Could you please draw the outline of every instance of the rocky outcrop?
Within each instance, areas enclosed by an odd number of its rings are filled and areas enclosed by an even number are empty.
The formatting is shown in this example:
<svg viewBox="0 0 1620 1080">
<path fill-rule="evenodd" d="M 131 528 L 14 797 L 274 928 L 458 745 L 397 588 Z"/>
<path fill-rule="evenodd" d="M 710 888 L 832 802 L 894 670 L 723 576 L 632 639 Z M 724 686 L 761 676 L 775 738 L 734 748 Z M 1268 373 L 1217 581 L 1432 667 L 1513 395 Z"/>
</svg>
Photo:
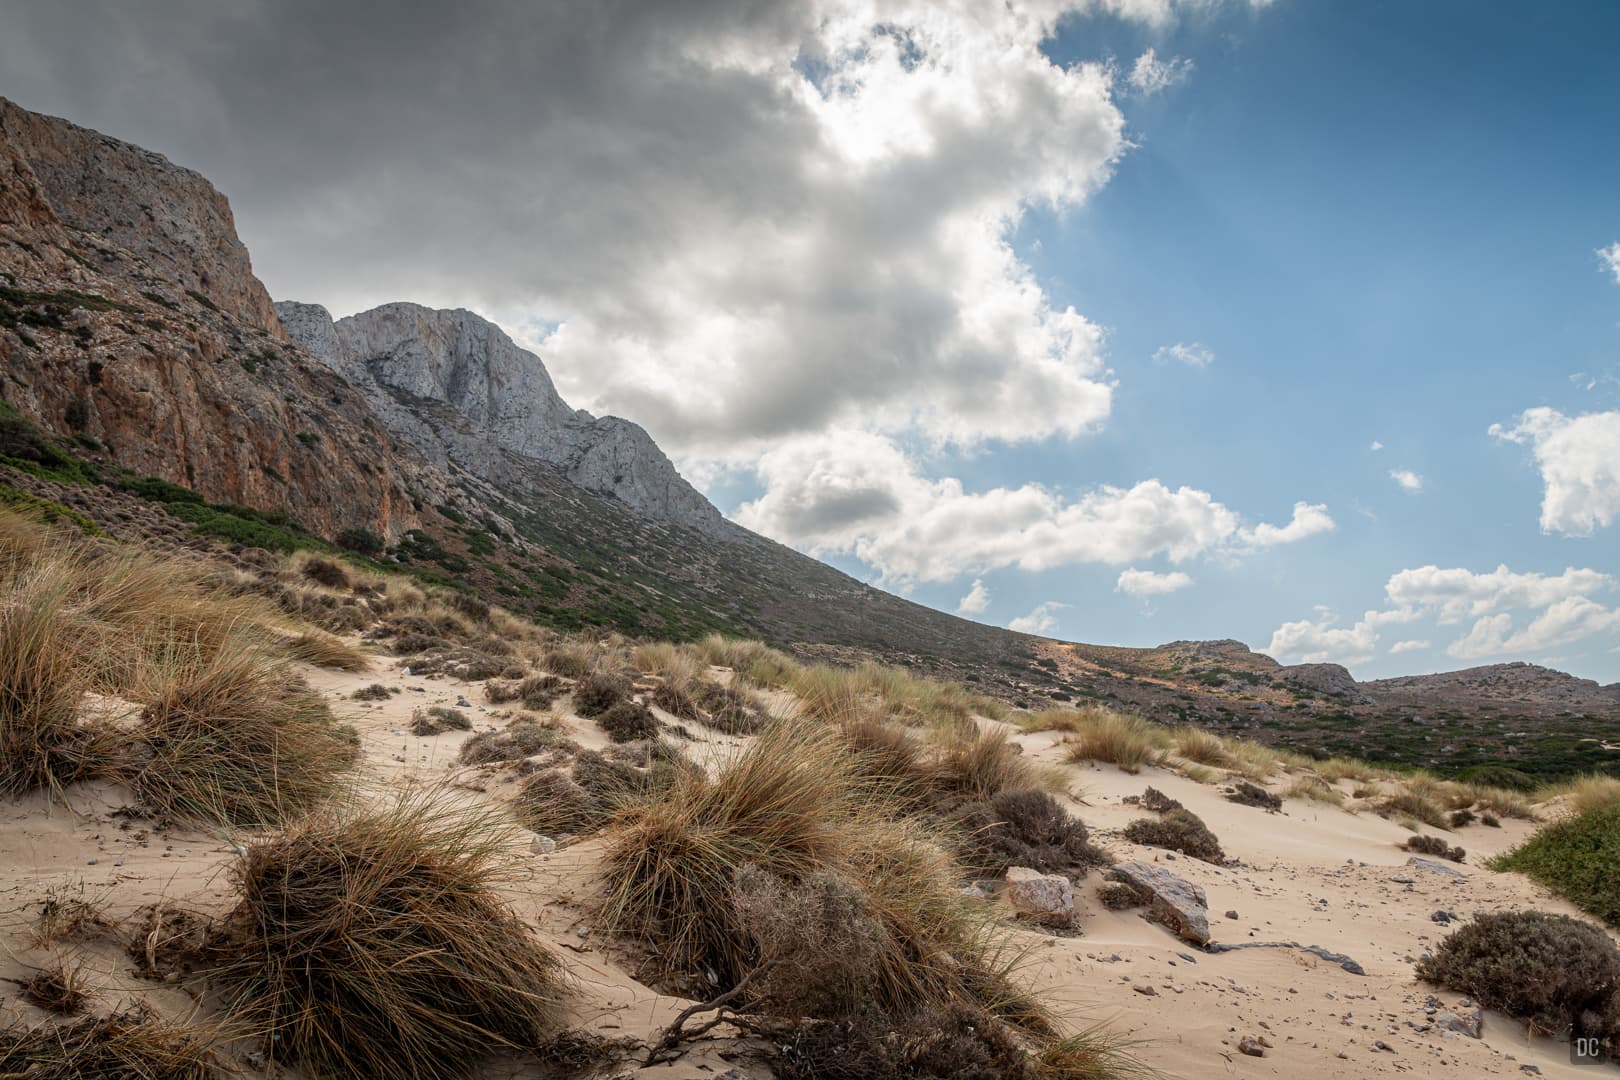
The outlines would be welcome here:
<svg viewBox="0 0 1620 1080">
<path fill-rule="evenodd" d="M 1026 867 L 1013 866 L 1008 869 L 1006 877 L 1008 899 L 1015 911 L 1045 925 L 1067 927 L 1075 921 L 1075 910 L 1072 881 L 1061 875 L 1047 875 Z"/>
<path fill-rule="evenodd" d="M 36 114 L 0 97 L 0 130 L 27 162 L 45 199 L 62 225 L 130 253 L 167 286 L 164 291 L 197 293 L 225 314 L 278 340 L 284 339 L 267 292 L 253 274 L 247 249 L 238 238 L 228 201 L 201 175 L 173 164 L 163 156 L 56 118 Z"/>
<path fill-rule="evenodd" d="M 516 345 L 499 327 L 466 310 L 437 310 L 410 303 L 392 303 L 334 322 L 323 306 L 283 301 L 275 306 L 289 335 L 368 396 L 388 427 L 433 460 L 459 466 L 485 479 L 501 466 L 494 455 L 497 448 L 558 466 L 571 481 L 589 491 L 613 496 L 641 512 L 722 537 L 732 531 L 717 510 L 685 481 L 645 431 L 631 422 L 572 409 L 559 395 L 540 358 Z M 448 406 L 453 416 L 421 406 L 425 403 Z"/>
<path fill-rule="evenodd" d="M 1328 697 L 1354 704 L 1370 704 L 1373 699 L 1365 693 L 1347 669 L 1341 665 L 1330 663 L 1308 663 L 1281 667 L 1276 674 L 1277 678 L 1294 686 Z"/>
</svg>

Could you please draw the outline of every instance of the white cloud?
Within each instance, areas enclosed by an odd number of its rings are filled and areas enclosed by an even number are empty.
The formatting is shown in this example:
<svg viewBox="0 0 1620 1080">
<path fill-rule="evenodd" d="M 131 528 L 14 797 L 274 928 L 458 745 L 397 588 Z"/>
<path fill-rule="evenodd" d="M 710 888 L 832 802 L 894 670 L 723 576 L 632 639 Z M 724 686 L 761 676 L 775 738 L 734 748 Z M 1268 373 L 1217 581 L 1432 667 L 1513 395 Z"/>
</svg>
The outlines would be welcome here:
<svg viewBox="0 0 1620 1080">
<path fill-rule="evenodd" d="M 1116 583 L 1116 591 L 1136 596 L 1163 595 L 1193 586 L 1194 581 L 1188 574 L 1178 571 L 1165 573 L 1131 568 L 1121 572 Z"/>
<path fill-rule="evenodd" d="M 1153 353 L 1153 360 L 1157 363 L 1178 362 L 1191 367 L 1202 368 L 1210 366 L 1215 360 L 1215 355 L 1212 350 L 1200 343 L 1195 342 L 1190 344 L 1178 343 L 1168 346 L 1162 346 Z"/>
<path fill-rule="evenodd" d="M 1245 526 L 1240 515 L 1206 492 L 1188 487 L 1171 488 L 1154 478 L 1129 487 L 1099 486 L 1068 499 L 1036 483 L 969 493 L 957 478 L 927 479 L 892 438 L 852 430 L 787 440 L 762 454 L 755 465 L 766 491 L 733 515 L 740 524 L 814 554 L 851 554 L 878 570 L 886 582 L 943 581 L 1004 567 L 1035 571 L 1076 564 L 1124 565 L 1161 555 L 1176 563 L 1219 550 L 1265 547 L 1294 542 L 1333 527 L 1323 507 L 1299 503 L 1289 524 Z"/>
<path fill-rule="evenodd" d="M 1254 547 L 1262 548 L 1297 542 L 1311 536 L 1333 531 L 1337 525 L 1329 514 L 1325 505 L 1301 502 L 1295 502 L 1291 519 L 1287 525 L 1281 526 L 1265 523 L 1241 530 L 1240 535 L 1243 542 Z"/>
<path fill-rule="evenodd" d="M 1544 483 L 1540 522 L 1543 531 L 1584 537 L 1620 518 L 1620 410 L 1570 417 L 1548 406 L 1526 410 L 1511 427 L 1496 423 L 1488 431 L 1495 438 L 1531 446 Z"/>
<path fill-rule="evenodd" d="M 1589 569 L 1567 568 L 1562 574 L 1516 573 L 1504 565 L 1484 574 L 1461 568 L 1442 569 L 1432 565 L 1393 574 L 1384 587 L 1389 609 L 1369 611 L 1352 627 L 1339 627 L 1332 612 L 1318 611 L 1318 618 L 1285 623 L 1275 631 L 1267 651 L 1279 659 L 1287 657 L 1355 663 L 1371 658 L 1377 647 L 1381 625 L 1431 619 L 1440 627 L 1474 619 L 1469 631 L 1445 647 L 1450 656 L 1466 659 L 1532 653 L 1620 630 L 1620 610 L 1612 610 L 1590 598 L 1592 594 L 1614 589 L 1620 582 L 1608 574 Z M 1391 647 L 1392 654 L 1429 646 L 1429 642 L 1402 641 Z M 1516 630 L 1518 612 L 1534 612 L 1522 629 Z"/>
<path fill-rule="evenodd" d="M 1451 643 L 1446 650 L 1450 656 L 1466 659 L 1529 653 L 1557 647 L 1620 628 L 1620 610 L 1611 610 L 1585 597 L 1571 596 L 1552 604 L 1521 630 L 1512 633 L 1513 617 L 1505 613 L 1480 618 L 1465 636 Z"/>
<path fill-rule="evenodd" d="M 1150 96 L 1182 83 L 1188 79 L 1194 67 L 1193 60 L 1183 57 L 1175 57 L 1167 61 L 1158 60 L 1155 49 L 1149 48 L 1135 60 L 1128 77 L 1128 82 L 1135 92 L 1142 96 Z"/>
<path fill-rule="evenodd" d="M 1369 450 L 1375 452 L 1384 449 L 1384 445 L 1381 441 L 1375 440 L 1370 444 Z"/>
<path fill-rule="evenodd" d="M 1617 283 L 1620 283 L 1620 241 L 1605 248 L 1597 249 L 1596 253 L 1604 263 L 1606 267 L 1613 275 Z"/>
<path fill-rule="evenodd" d="M 968 615 L 983 613 L 988 607 L 990 600 L 990 592 L 981 579 L 975 578 L 968 593 L 960 600 L 956 613 Z"/>
<path fill-rule="evenodd" d="M 1407 652 L 1424 650 L 1431 647 L 1431 641 L 1420 639 L 1410 639 L 1396 642 L 1390 648 L 1389 653 L 1394 654 L 1399 654 Z"/>
<path fill-rule="evenodd" d="M 1062 602 L 1049 601 L 1041 604 L 1026 615 L 1014 618 L 1007 623 L 1007 628 L 1016 632 L 1030 634 L 1045 634 L 1056 626 L 1055 612 L 1070 606 Z"/>
<path fill-rule="evenodd" d="M 1424 481 L 1421 475 L 1409 469 L 1398 468 L 1390 471 L 1389 476 L 1408 494 L 1420 494 L 1424 488 Z"/>
<path fill-rule="evenodd" d="M 1386 584 L 1385 595 L 1396 608 L 1419 609 L 1434 613 L 1441 624 L 1453 624 L 1465 618 L 1520 608 L 1544 608 L 1571 596 L 1584 596 L 1614 588 L 1616 580 L 1608 574 L 1590 569 L 1567 568 L 1561 575 L 1549 576 L 1539 573 L 1514 573 L 1504 564 L 1485 574 L 1461 568 L 1442 569 L 1432 564 L 1420 568 L 1406 569 L 1392 575 Z"/>
</svg>

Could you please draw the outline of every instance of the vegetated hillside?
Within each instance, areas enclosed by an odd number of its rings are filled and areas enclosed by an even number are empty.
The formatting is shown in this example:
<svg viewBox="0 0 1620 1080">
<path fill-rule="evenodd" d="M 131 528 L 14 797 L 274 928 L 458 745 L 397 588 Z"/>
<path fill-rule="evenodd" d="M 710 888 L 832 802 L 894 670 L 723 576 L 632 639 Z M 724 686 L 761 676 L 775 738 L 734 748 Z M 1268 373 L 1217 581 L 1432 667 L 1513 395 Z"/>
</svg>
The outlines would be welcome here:
<svg viewBox="0 0 1620 1080">
<path fill-rule="evenodd" d="M 22 416 L 0 417 L 0 500 L 48 499 L 116 532 L 134 497 L 189 533 L 279 550 L 339 543 L 373 558 L 464 587 L 549 624 L 681 639 L 721 630 L 838 662 L 871 657 L 964 682 L 1021 705 L 1102 700 L 1166 721 L 1191 721 L 1318 753 L 1352 753 L 1449 770 L 1496 761 L 1541 774 L 1620 768 L 1620 692 L 1543 670 L 1512 666 L 1359 685 L 1336 664 L 1282 666 L 1236 642 L 1176 642 L 1150 650 L 1068 645 L 970 622 L 892 596 L 718 517 L 635 424 L 577 413 L 550 396 L 516 413 L 490 407 L 513 387 L 551 387 L 542 364 L 474 315 L 395 304 L 336 325 L 314 305 L 281 305 L 300 332 L 289 335 L 253 274 L 224 198 L 200 176 L 147 151 L 0 100 L 0 400 Z"/>
</svg>

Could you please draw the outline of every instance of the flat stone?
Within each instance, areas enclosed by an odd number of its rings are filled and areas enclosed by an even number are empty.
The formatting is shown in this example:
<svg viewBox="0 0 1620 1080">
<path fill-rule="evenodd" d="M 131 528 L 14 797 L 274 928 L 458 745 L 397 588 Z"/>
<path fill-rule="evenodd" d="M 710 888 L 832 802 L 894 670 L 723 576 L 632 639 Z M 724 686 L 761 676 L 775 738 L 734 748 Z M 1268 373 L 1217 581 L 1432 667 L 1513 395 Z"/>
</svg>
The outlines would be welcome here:
<svg viewBox="0 0 1620 1080">
<path fill-rule="evenodd" d="M 1459 1033 L 1478 1040 L 1482 1037 L 1484 1016 L 1481 1010 L 1464 1010 L 1460 1013 L 1447 1010 L 1437 1012 L 1434 1018 L 1435 1026 L 1445 1031 Z"/>
<path fill-rule="evenodd" d="M 1468 876 L 1466 872 L 1457 869 L 1453 866 L 1434 860 L 1416 856 L 1412 856 L 1407 860 L 1407 864 L 1415 868 L 1449 877 L 1460 878 Z"/>
<path fill-rule="evenodd" d="M 1183 939 L 1199 945 L 1207 945 L 1210 940 L 1206 894 L 1202 887 L 1190 883 L 1161 867 L 1141 862 L 1130 862 L 1114 866 L 1107 872 L 1106 879 L 1129 884 L 1150 896 L 1148 917 L 1163 924 Z"/>
</svg>

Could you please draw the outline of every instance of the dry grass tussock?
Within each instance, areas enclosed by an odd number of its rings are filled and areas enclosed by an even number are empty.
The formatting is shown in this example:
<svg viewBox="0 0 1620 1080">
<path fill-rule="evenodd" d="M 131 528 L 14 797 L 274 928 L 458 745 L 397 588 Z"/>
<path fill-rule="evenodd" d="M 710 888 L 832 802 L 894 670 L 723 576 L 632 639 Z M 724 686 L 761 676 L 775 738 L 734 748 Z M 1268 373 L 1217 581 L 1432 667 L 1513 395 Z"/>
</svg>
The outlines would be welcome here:
<svg viewBox="0 0 1620 1080">
<path fill-rule="evenodd" d="M 230 991 L 232 1016 L 261 1032 L 274 1056 L 320 1077 L 398 1077 L 401 1062 L 409 1062 L 414 1076 L 433 1079 L 465 1075 L 470 1063 L 494 1051 L 530 1047 L 558 1028 L 569 988 L 560 962 L 502 902 L 496 890 L 516 871 L 510 859 L 514 838 L 502 819 L 431 793 L 404 796 L 380 807 L 343 807 L 325 811 L 252 846 L 234 871 L 241 903 L 213 933 L 208 954 L 224 961 L 210 974 Z"/>
<path fill-rule="evenodd" d="M 214 592 L 196 566 L 134 549 L 111 548 L 30 529 L 0 515 L 0 790 L 12 793 L 43 787 L 53 789 L 96 775 L 114 775 L 131 783 L 144 800 L 161 810 L 214 823 L 267 824 L 307 809 L 330 792 L 340 773 L 353 762 L 353 736 L 334 724 L 324 705 L 289 676 L 265 628 L 280 618 L 261 602 Z M 82 708 L 88 690 L 121 697 L 143 709 L 132 724 Z"/>
<path fill-rule="evenodd" d="M 1087 710 L 1076 723 L 1066 741 L 1068 745 L 1067 757 L 1071 761 L 1100 761 L 1114 764 L 1127 773 L 1137 773 L 1143 765 L 1157 764 L 1171 744 L 1171 730 L 1136 716 L 1104 710 Z"/>
<path fill-rule="evenodd" d="M 1319 776 L 1305 775 L 1296 779 L 1284 792 L 1285 796 L 1342 806 L 1346 803 L 1346 794 Z"/>
<path fill-rule="evenodd" d="M 331 634 L 318 630 L 311 630 L 300 634 L 287 643 L 286 650 L 290 657 L 322 667 L 354 673 L 367 671 L 370 667 L 370 659 L 365 651 Z"/>
<path fill-rule="evenodd" d="M 1591 811 L 1620 804 L 1620 779 L 1599 774 L 1587 774 L 1562 783 L 1544 786 L 1536 791 L 1532 797 L 1538 803 L 1562 797 L 1570 814 L 1578 815 Z"/>
<path fill-rule="evenodd" d="M 606 889 L 601 916 L 611 931 L 658 947 L 668 977 L 713 973 L 723 988 L 735 985 L 765 960 L 770 944 L 751 933 L 737 909 L 737 875 L 747 872 L 792 888 L 825 874 L 856 891 L 872 920 L 869 962 L 859 976 L 875 1007 L 897 1014 L 930 1002 L 958 998 L 992 1008 L 1009 993 L 1006 967 L 987 931 L 984 912 L 952 887 L 958 872 L 932 833 L 902 817 L 893 803 L 851 775 L 847 750 L 833 732 L 801 723 L 775 726 L 712 777 L 681 772 L 663 796 L 627 807 L 613 824 L 603 862 Z"/>
<path fill-rule="evenodd" d="M 257 636 L 243 634 L 206 657 L 177 646 L 148 666 L 136 698 L 146 704 L 129 735 L 137 750 L 116 768 L 148 805 L 185 818 L 241 826 L 273 825 L 308 811 L 336 792 L 342 779 L 358 758 L 358 739 L 353 730 L 336 724 L 323 699 L 272 657 Z"/>
</svg>

